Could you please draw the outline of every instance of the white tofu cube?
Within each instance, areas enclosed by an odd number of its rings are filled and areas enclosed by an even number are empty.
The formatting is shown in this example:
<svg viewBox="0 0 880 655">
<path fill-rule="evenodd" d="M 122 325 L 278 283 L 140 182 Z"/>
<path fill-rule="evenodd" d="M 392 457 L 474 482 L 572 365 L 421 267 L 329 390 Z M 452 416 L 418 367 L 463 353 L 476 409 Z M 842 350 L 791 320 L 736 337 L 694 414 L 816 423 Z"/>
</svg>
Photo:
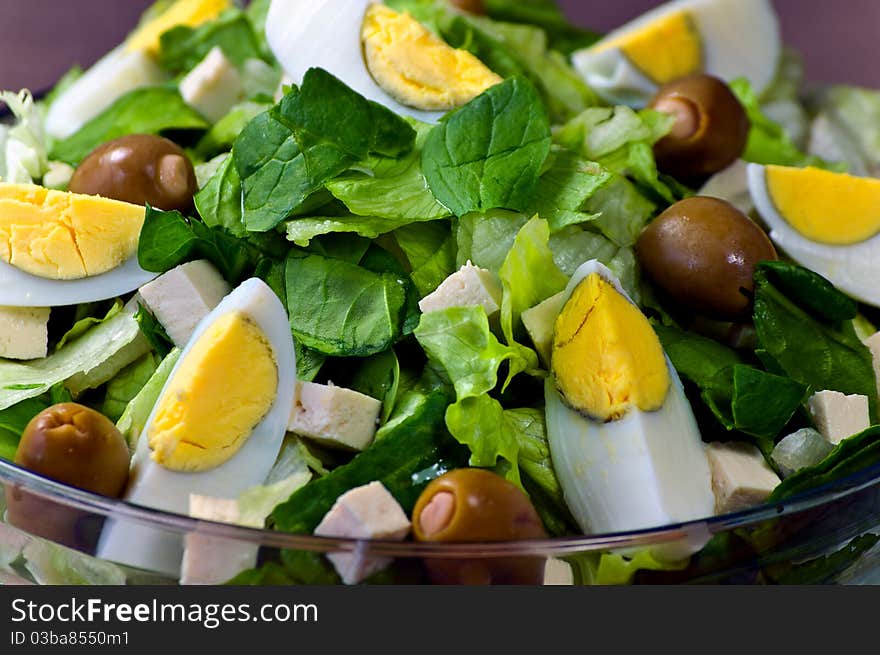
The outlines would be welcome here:
<svg viewBox="0 0 880 655">
<path fill-rule="evenodd" d="M 548 557 L 545 564 L 543 585 L 548 586 L 569 586 L 574 585 L 574 576 L 572 568 L 570 564 L 558 558 Z"/>
<path fill-rule="evenodd" d="M 872 355 L 874 372 L 877 383 L 878 395 L 880 397 L 880 331 L 870 337 L 864 340 L 864 344 L 868 347 Z"/>
<path fill-rule="evenodd" d="M 814 394 L 808 401 L 808 409 L 821 435 L 832 444 L 836 445 L 845 439 L 860 433 L 867 429 L 870 425 L 868 397 L 861 395 L 848 395 L 835 391 L 824 390 Z"/>
<path fill-rule="evenodd" d="M 231 292 L 231 288 L 212 264 L 205 260 L 198 260 L 183 264 L 169 271 L 139 289 L 139 293 L 145 304 L 164 328 L 175 345 L 182 348 L 186 345 L 199 322 L 213 310 L 225 296 Z"/>
<path fill-rule="evenodd" d="M 556 318 L 564 306 L 565 292 L 560 292 L 535 306 L 521 313 L 521 318 L 524 326 L 545 366 L 549 367 L 552 351 L 552 345 Z"/>
<path fill-rule="evenodd" d="M 394 498 L 380 482 L 376 481 L 351 490 L 340 496 L 316 528 L 314 534 L 318 536 L 361 539 L 394 540 L 403 540 L 410 531 L 411 524 L 403 510 Z M 387 558 L 367 557 L 362 552 L 340 552 L 327 555 L 345 584 L 357 584 L 390 564 L 391 560 Z"/>
<path fill-rule="evenodd" d="M 242 99 L 244 89 L 240 73 L 226 57 L 219 46 L 215 46 L 202 61 L 181 80 L 179 87 L 180 93 L 185 101 L 212 122 L 217 122 L 227 114 L 232 107 Z"/>
<path fill-rule="evenodd" d="M 256 566 L 258 557 L 259 545 L 224 538 L 191 531 L 184 537 L 184 550 L 181 568 L 180 584 L 189 585 L 211 585 L 222 584 L 231 579 L 241 572 Z M 240 524 L 240 515 L 238 501 L 233 499 L 225 499 L 191 494 L 189 512 L 193 518 L 224 523 Z"/>
<path fill-rule="evenodd" d="M 10 307 L 0 307 L 0 357 L 19 360 L 39 359 L 47 356 L 48 342 L 48 333 L 47 329 L 50 312 L 50 308 Z"/>
<path fill-rule="evenodd" d="M 766 462 L 763 456 L 755 446 L 744 442 L 726 443 L 715 442 L 708 445 L 706 450 L 712 476 L 712 486 L 715 497 L 715 513 L 720 514 L 744 510 L 764 502 L 781 480 Z"/>
<path fill-rule="evenodd" d="M 288 428 L 290 432 L 313 439 L 329 447 L 358 451 L 364 450 L 371 444 L 376 432 L 382 404 L 379 400 L 346 388 L 301 381 L 296 384 L 294 403 Z"/>
<path fill-rule="evenodd" d="M 453 307 L 461 307 L 482 306 L 490 317 L 499 311 L 502 297 L 502 289 L 499 282 L 491 271 L 477 267 L 468 262 L 462 268 L 445 279 L 438 288 L 419 302 L 420 310 L 424 313 L 443 310 Z"/>
</svg>

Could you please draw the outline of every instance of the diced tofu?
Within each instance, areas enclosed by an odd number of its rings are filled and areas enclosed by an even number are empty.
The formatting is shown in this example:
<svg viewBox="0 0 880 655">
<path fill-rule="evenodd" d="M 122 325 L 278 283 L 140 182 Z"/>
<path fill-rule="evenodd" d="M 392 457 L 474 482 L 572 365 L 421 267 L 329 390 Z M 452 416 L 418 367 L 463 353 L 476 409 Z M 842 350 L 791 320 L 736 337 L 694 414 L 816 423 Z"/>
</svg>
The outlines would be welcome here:
<svg viewBox="0 0 880 655">
<path fill-rule="evenodd" d="M 48 333 L 47 329 L 50 312 L 50 308 L 8 307 L 0 307 L 0 357 L 10 359 L 23 360 L 36 359 L 46 357 L 48 345 Z"/>
<path fill-rule="evenodd" d="M 163 327 L 176 346 L 185 347 L 199 322 L 213 310 L 225 296 L 231 292 L 231 288 L 214 266 L 204 259 L 183 264 L 169 271 L 140 288 L 139 292 L 145 304 Z"/>
<path fill-rule="evenodd" d="M 868 347 L 872 355 L 873 361 L 873 366 L 877 382 L 878 396 L 880 396 L 880 331 L 870 337 L 864 340 L 864 344 Z"/>
<path fill-rule="evenodd" d="M 340 496 L 316 528 L 314 534 L 318 536 L 361 539 L 394 540 L 403 540 L 410 531 L 411 524 L 403 510 L 394 498 L 382 484 L 376 481 L 351 490 Z M 345 584 L 356 584 L 386 567 L 392 561 L 386 558 L 366 557 L 360 552 L 329 553 L 328 558 L 334 566 Z"/>
<path fill-rule="evenodd" d="M 360 451 L 368 447 L 372 442 L 376 432 L 382 404 L 379 400 L 346 388 L 309 382 L 297 382 L 293 408 L 288 428 L 290 432 L 313 439 L 329 447 Z"/>
<path fill-rule="evenodd" d="M 502 289 L 499 282 L 491 271 L 477 267 L 468 262 L 462 268 L 445 279 L 436 290 L 421 300 L 419 304 L 420 310 L 425 313 L 447 309 L 453 307 L 460 307 L 483 306 L 487 315 L 491 316 L 499 311 L 502 297 Z"/>
<path fill-rule="evenodd" d="M 185 101 L 212 122 L 216 122 L 225 116 L 234 105 L 240 101 L 243 94 L 243 84 L 240 74 L 233 64 L 228 60 L 219 46 L 215 46 L 202 61 L 181 80 L 179 87 L 181 95 Z"/>
<path fill-rule="evenodd" d="M 232 540 L 192 531 L 184 537 L 184 551 L 181 568 L 180 584 L 189 585 L 214 585 L 224 583 L 243 571 L 254 567 L 257 563 L 259 545 Z M 241 523 L 238 500 L 216 498 L 191 494 L 189 512 L 193 518 L 211 521 L 234 524 Z"/>
<path fill-rule="evenodd" d="M 551 357 L 555 321 L 564 304 L 565 292 L 560 292 L 537 305 L 521 313 L 522 322 L 545 366 L 549 366 Z"/>
<path fill-rule="evenodd" d="M 835 391 L 824 390 L 815 394 L 808 400 L 808 408 L 817 428 L 826 440 L 835 445 L 847 438 L 860 433 L 867 429 L 870 425 L 868 397 L 861 395 L 848 395 Z"/>
<path fill-rule="evenodd" d="M 550 556 L 545 563 L 544 577 L 543 584 L 546 586 L 569 586 L 574 584 L 574 578 L 571 565 L 564 561 Z"/>
<path fill-rule="evenodd" d="M 784 478 L 799 470 L 817 464 L 825 458 L 834 448 L 819 432 L 811 428 L 804 428 L 789 435 L 778 442 L 771 454 L 771 458 Z"/>
<path fill-rule="evenodd" d="M 73 167 L 63 162 L 53 161 L 49 163 L 47 172 L 43 175 L 42 186 L 53 189 L 65 190 L 67 187 L 75 171 Z"/>
<path fill-rule="evenodd" d="M 728 443 L 713 442 L 707 446 L 707 455 L 712 476 L 712 485 L 715 496 L 715 512 L 719 514 L 744 510 L 764 502 L 773 490 L 781 482 L 779 478 L 766 462 L 763 456 L 755 446 L 744 442 Z"/>
</svg>

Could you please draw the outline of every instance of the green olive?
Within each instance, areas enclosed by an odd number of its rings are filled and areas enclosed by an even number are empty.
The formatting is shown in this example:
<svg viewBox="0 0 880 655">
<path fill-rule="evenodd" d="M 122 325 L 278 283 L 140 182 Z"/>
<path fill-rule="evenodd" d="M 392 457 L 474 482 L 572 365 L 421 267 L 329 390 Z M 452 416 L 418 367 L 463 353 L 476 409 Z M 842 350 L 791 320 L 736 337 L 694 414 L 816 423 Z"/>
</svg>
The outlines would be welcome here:
<svg viewBox="0 0 880 655">
<path fill-rule="evenodd" d="M 654 149 L 659 170 L 686 181 L 700 181 L 730 166 L 745 150 L 751 124 L 745 110 L 730 88 L 720 79 L 704 74 L 698 74 L 671 82 L 661 88 L 649 105 L 653 109 L 671 114 L 675 120 L 670 132 L 657 143 Z"/>
<path fill-rule="evenodd" d="M 700 314 L 722 320 L 737 320 L 747 318 L 750 312 L 754 285 L 753 276 L 758 262 L 778 259 L 777 252 L 765 232 L 744 214 L 726 201 L 708 197 L 694 197 L 676 203 L 659 216 L 643 231 L 636 245 L 639 261 L 645 273 L 673 301 Z"/>
<path fill-rule="evenodd" d="M 127 443 L 112 421 L 90 408 L 74 403 L 60 403 L 43 410 L 29 422 L 21 438 L 14 461 L 17 465 L 48 478 L 105 496 L 121 497 L 129 475 L 130 452 Z M 7 515 L 10 523 L 30 533 L 76 547 L 82 544 L 83 536 L 81 523 L 89 516 L 71 508 L 37 496 L 24 489 L 7 487 Z"/>
<path fill-rule="evenodd" d="M 486 12 L 483 0 L 447 0 L 449 4 L 471 14 L 484 15 L 487 13 Z"/>
<path fill-rule="evenodd" d="M 68 188 L 71 192 L 100 196 L 169 211 L 176 210 L 186 213 L 192 208 L 193 198 L 198 189 L 194 169 L 186 153 L 172 141 L 156 135 L 128 135 L 101 145 L 93 151 L 80 163 L 70 181 Z"/>
<path fill-rule="evenodd" d="M 429 483 L 417 501 L 413 513 L 413 531 L 417 541 L 436 542 L 485 542 L 539 539 L 547 536 L 540 518 L 528 497 L 518 487 L 492 472 L 479 469 L 467 468 L 454 470 Z M 510 558 L 462 559 L 427 559 L 425 563 L 433 582 L 440 584 L 542 584 L 545 559 L 536 557 L 516 557 Z"/>
</svg>

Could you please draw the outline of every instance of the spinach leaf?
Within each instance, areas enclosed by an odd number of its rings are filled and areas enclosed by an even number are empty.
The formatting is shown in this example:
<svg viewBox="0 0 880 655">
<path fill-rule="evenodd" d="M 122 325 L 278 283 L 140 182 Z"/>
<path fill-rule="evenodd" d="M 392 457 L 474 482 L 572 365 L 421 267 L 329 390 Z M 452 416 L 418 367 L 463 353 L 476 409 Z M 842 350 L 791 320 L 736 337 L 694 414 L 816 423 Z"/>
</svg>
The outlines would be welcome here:
<svg viewBox="0 0 880 655">
<path fill-rule="evenodd" d="M 840 307 L 846 304 L 843 300 L 834 301 L 835 292 L 823 284 L 816 274 L 803 269 L 797 273 L 795 264 L 773 265 L 762 263 L 756 268 L 755 281 L 754 321 L 761 349 L 791 378 L 817 391 L 832 390 L 847 394 L 860 394 L 869 397 L 872 420 L 877 418 L 877 388 L 871 353 L 858 337 L 851 320 L 829 321 L 808 313 L 802 307 L 814 305 L 817 289 L 824 289 L 823 297 L 832 299 L 825 312 L 837 316 L 841 315 Z M 787 293 L 774 282 L 786 268 L 790 269 L 785 276 Z"/>
<path fill-rule="evenodd" d="M 189 71 L 202 61 L 214 47 L 220 47 L 224 55 L 236 66 L 240 68 L 248 58 L 259 58 L 261 53 L 258 41 L 251 23 L 247 16 L 238 9 L 225 12 L 215 20 L 209 21 L 195 28 L 184 25 L 179 25 L 163 33 L 160 38 L 159 64 L 164 69 L 173 74 Z"/>
<path fill-rule="evenodd" d="M 392 413 L 397 397 L 400 379 L 400 367 L 398 359 L 393 349 L 367 358 L 358 364 L 356 370 L 346 386 L 354 390 L 382 401 L 382 409 L 380 419 L 380 425 L 384 424 Z"/>
<path fill-rule="evenodd" d="M 238 284 L 255 266 L 261 255 L 254 246 L 243 240 L 231 236 L 222 229 L 209 227 L 200 221 L 186 218 L 177 211 L 161 211 L 148 206 L 138 246 L 138 257 L 140 265 L 146 270 L 159 273 L 165 272 L 191 259 L 204 258 L 213 263 L 230 284 Z"/>
<path fill-rule="evenodd" d="M 331 180 L 367 157 L 370 152 L 396 158 L 412 149 L 416 132 L 408 123 L 385 108 L 367 100 L 322 69 L 310 69 L 305 75 L 301 89 L 294 89 L 272 110 L 259 116 L 246 126 L 232 148 L 244 191 L 244 223 L 250 231 L 267 231 L 288 217 L 310 196 Z"/>
<path fill-rule="evenodd" d="M 537 91 L 529 81 L 521 77 L 513 77 L 491 88 L 463 107 L 449 114 L 429 135 L 422 156 L 422 168 L 434 196 L 458 217 L 470 212 L 501 208 L 524 211 L 529 204 L 545 161 L 549 155 L 551 141 L 549 119 Z"/>
<path fill-rule="evenodd" d="M 772 450 L 777 437 L 806 399 L 809 388 L 792 379 L 767 373 L 746 365 L 736 365 L 733 374 L 733 396 L 731 407 L 734 424 L 737 429 L 756 438 L 763 452 L 768 456 Z"/>
<path fill-rule="evenodd" d="M 830 281 L 806 268 L 783 261 L 769 261 L 761 264 L 761 270 L 783 293 L 790 297 L 796 298 L 798 304 L 821 319 L 833 322 L 841 322 L 855 319 L 858 313 L 858 304 L 854 300 L 837 290 Z"/>
<path fill-rule="evenodd" d="M 301 344 L 326 355 L 341 356 L 366 356 L 386 351 L 401 335 L 407 283 L 394 273 L 376 273 L 354 264 L 314 254 L 292 251 L 287 261 L 286 274 L 287 303 L 293 334 Z"/>
<path fill-rule="evenodd" d="M 209 126 L 206 120 L 183 100 L 176 88 L 158 87 L 150 87 L 133 90 L 117 100 L 113 104 L 71 136 L 55 144 L 50 157 L 76 166 L 96 147 L 108 141 L 130 134 L 158 134 L 167 130 L 203 130 Z"/>
</svg>

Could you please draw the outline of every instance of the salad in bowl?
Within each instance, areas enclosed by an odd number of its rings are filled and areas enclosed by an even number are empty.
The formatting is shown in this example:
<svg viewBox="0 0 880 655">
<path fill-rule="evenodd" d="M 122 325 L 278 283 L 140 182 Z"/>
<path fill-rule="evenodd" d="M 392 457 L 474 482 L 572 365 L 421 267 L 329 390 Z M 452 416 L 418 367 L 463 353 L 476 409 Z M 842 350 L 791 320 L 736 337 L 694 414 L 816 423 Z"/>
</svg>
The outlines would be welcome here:
<svg viewBox="0 0 880 655">
<path fill-rule="evenodd" d="M 0 129 L 0 474 L 4 483 L 1 568 L 9 581 L 122 583 L 151 575 L 186 584 L 428 583 L 443 584 L 670 581 L 827 581 L 876 556 L 880 477 L 878 259 L 880 244 L 880 93 L 863 88 L 806 85 L 797 53 L 785 48 L 770 0 L 675 0 L 603 36 L 571 25 L 552 1 L 342 0 L 159 0 L 124 42 L 87 70 L 75 68 L 39 99 L 26 90 L 1 93 L 10 115 Z"/>
</svg>

